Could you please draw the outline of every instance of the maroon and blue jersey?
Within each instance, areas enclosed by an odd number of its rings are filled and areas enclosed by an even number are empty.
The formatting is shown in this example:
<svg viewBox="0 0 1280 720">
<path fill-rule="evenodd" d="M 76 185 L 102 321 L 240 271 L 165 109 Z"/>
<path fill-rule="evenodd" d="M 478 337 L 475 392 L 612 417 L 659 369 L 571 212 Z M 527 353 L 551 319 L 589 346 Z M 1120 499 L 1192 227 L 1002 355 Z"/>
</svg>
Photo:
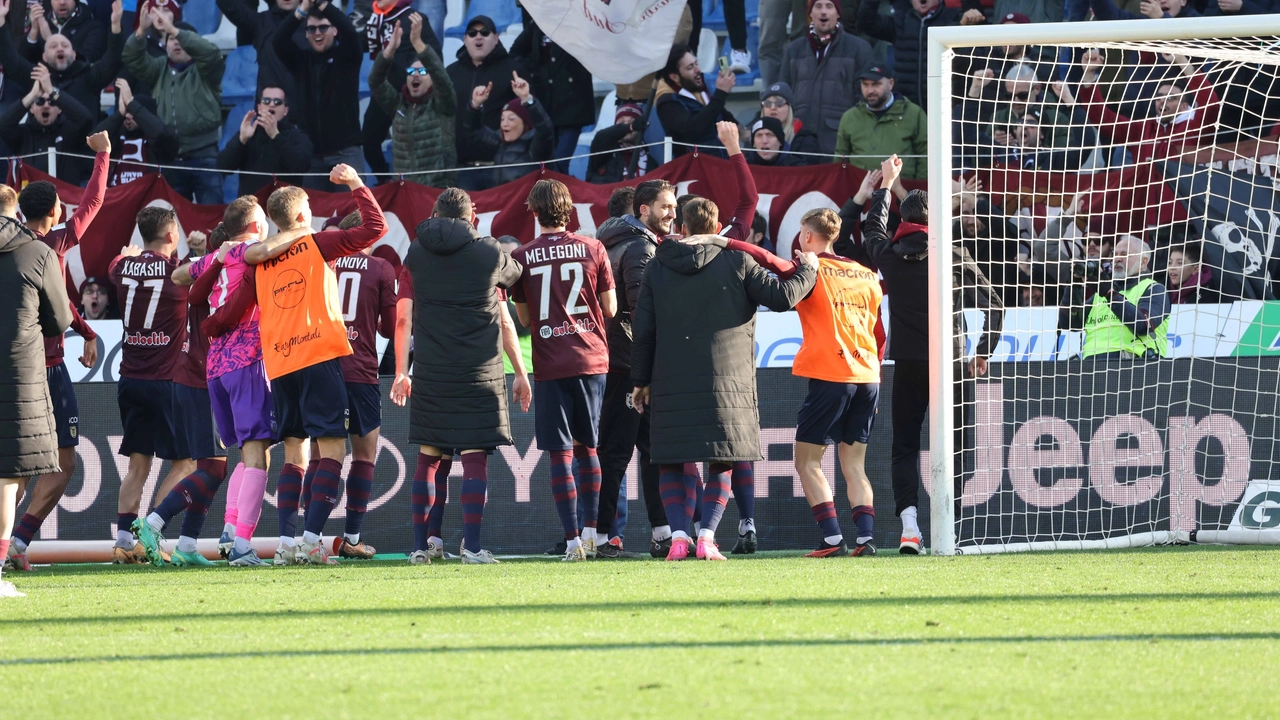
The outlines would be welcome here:
<svg viewBox="0 0 1280 720">
<path fill-rule="evenodd" d="M 599 303 L 599 294 L 615 288 L 613 275 L 604 246 L 596 239 L 565 232 L 542 235 L 532 242 L 513 251 L 512 255 L 524 268 L 519 282 L 511 288 L 512 299 L 529 307 L 535 380 L 542 381 L 608 373 L 609 360 L 605 319 Z"/>
<path fill-rule="evenodd" d="M 119 256 L 112 261 L 108 273 L 117 290 L 118 304 L 121 309 L 124 333 L 120 377 L 146 380 L 172 380 L 176 368 L 180 362 L 187 331 L 187 288 L 174 283 L 171 277 L 178 264 L 178 260 L 148 250 L 135 257 Z"/>
<path fill-rule="evenodd" d="M 394 332 L 397 291 L 395 272 L 389 262 L 362 252 L 335 260 L 333 267 L 337 279 L 340 308 L 353 354 L 339 358 L 344 380 L 348 383 L 374 384 L 378 382 L 378 360 L 376 335 L 380 330 L 384 337 L 390 337 Z"/>
</svg>

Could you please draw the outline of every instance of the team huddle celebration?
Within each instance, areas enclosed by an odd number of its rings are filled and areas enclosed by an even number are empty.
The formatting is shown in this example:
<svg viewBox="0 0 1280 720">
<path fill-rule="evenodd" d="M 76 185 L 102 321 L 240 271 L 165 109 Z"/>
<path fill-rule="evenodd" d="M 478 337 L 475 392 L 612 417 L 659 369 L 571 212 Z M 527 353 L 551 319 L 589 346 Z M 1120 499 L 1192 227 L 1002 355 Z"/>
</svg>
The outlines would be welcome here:
<svg viewBox="0 0 1280 720">
<path fill-rule="evenodd" d="M 229 566 L 316 564 L 375 557 L 360 531 L 370 498 L 384 400 L 410 406 L 409 441 L 420 448 L 412 479 L 412 565 L 455 557 L 465 564 L 498 563 L 482 543 L 490 455 L 511 442 L 510 412 L 533 412 L 537 446 L 548 453 L 555 507 L 564 532 L 563 561 L 633 558 L 612 530 L 623 476 L 636 448 L 645 503 L 653 530 L 649 554 L 668 560 L 726 560 L 716 532 L 730 495 L 740 511 L 732 554 L 756 552 L 753 463 L 762 459 L 753 349 L 756 308 L 799 311 L 805 338 L 792 371 L 810 383 L 796 426 L 795 461 L 819 531 L 814 558 L 874 555 L 872 489 L 862 465 L 876 413 L 884 332 L 880 324 L 881 285 L 876 272 L 831 251 L 842 226 L 837 212 L 819 208 L 803 215 L 795 259 L 782 259 L 745 240 L 752 224 L 755 191 L 741 151 L 730 153 L 743 200 L 729 217 L 706 197 L 682 196 L 664 179 L 616 189 L 609 203 L 616 230 L 604 241 L 566 231 L 575 207 L 566 185 L 554 179 L 536 181 L 526 201 L 539 226 L 536 238 L 511 250 L 478 233 L 472 198 L 462 189 L 443 190 L 413 240 L 399 272 L 368 251 L 388 230 L 382 210 L 353 167 L 336 165 L 329 180 L 350 188 L 357 210 L 316 230 L 305 190 L 282 186 L 263 205 L 251 194 L 229 203 L 203 257 L 179 262 L 177 218 L 171 209 L 146 206 L 136 217 L 143 246 L 125 246 L 110 264 L 125 329 L 117 397 L 129 470 L 120 486 L 114 564 L 213 565 L 197 548 L 214 496 L 225 492 L 225 515 L 217 548 Z M 111 147 L 105 134 L 87 138 L 98 153 L 88 188 L 97 193 L 63 222 L 57 191 L 46 181 L 1 191 L 5 249 L 40 273 L 23 332 L 43 334 L 47 383 L 27 383 L 28 398 L 6 422 L 22 431 L 4 455 L 5 504 L 3 549 L 8 570 L 31 570 L 26 549 L 69 483 L 80 416 L 63 357 L 62 333 L 73 321 L 58 262 L 93 227 Z M 452 463 L 460 463 L 463 540 L 455 555 L 444 548 L 441 527 Z M 251 544 L 273 478 L 281 531 L 274 558 L 261 558 Z M 832 441 L 849 486 L 848 541 L 820 461 Z M 375 334 L 395 338 L 396 372 L 389 399 L 381 396 Z M 172 462 L 150 508 L 141 507 L 142 486 L 154 462 Z M 919 553 L 921 544 L 913 506 L 905 515 L 901 552 Z M 531 338 L 533 368 L 526 369 L 507 299 Z M 882 197 L 897 178 L 903 163 L 895 156 L 884 162 Z M 924 193 L 917 190 L 903 211 L 924 222 Z M 345 495 L 347 515 L 339 534 L 328 518 Z M 34 494 L 26 514 L 14 523 L 14 508 L 22 492 Z M 268 449 L 283 443 L 284 466 L 270 469 Z M 738 127 L 726 122 L 718 128 L 730 147 Z M 229 468 L 226 448 L 238 447 L 241 462 Z M 357 275 L 343 294 L 337 273 Z M 23 337 L 32 361 L 38 337 Z M 509 389 L 503 354 L 515 370 Z"/>
</svg>

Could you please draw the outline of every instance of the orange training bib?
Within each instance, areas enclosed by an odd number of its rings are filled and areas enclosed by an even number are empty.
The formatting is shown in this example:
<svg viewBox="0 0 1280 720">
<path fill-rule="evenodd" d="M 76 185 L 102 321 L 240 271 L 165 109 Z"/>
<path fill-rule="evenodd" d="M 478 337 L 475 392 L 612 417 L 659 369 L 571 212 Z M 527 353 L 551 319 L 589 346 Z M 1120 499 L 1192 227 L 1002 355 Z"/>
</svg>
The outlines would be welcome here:
<svg viewBox="0 0 1280 720">
<path fill-rule="evenodd" d="M 283 254 L 258 265 L 256 271 L 257 298 L 260 309 L 260 332 L 266 375 L 272 380 L 298 370 L 336 358 L 352 354 L 341 312 L 336 277 L 316 245 L 313 236 L 309 235 L 298 240 Z"/>
<path fill-rule="evenodd" d="M 880 365 L 875 329 L 878 318 L 882 292 L 876 273 L 853 261 L 824 254 L 820 257 L 816 286 L 809 296 L 796 307 L 802 326 L 803 342 L 793 361 L 793 375 L 838 383 L 878 383 L 880 379 Z"/>
</svg>

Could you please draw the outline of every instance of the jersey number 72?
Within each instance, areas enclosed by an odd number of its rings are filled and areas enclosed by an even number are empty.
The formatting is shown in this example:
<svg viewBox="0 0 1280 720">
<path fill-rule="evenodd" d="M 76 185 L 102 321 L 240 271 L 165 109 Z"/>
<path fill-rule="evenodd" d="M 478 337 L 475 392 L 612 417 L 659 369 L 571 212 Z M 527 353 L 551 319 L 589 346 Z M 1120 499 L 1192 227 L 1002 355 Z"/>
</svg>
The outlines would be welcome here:
<svg viewBox="0 0 1280 720">
<path fill-rule="evenodd" d="M 584 277 L 584 269 L 581 262 L 569 262 L 560 265 L 560 281 L 572 283 L 570 290 L 566 297 L 565 311 L 569 315 L 585 314 L 589 312 L 589 308 L 585 303 L 581 303 L 581 296 Z M 550 284 L 553 270 L 551 266 L 540 266 L 530 270 L 530 275 L 541 276 L 541 288 L 539 302 L 539 319 L 544 321 L 549 318 L 550 302 Z"/>
</svg>

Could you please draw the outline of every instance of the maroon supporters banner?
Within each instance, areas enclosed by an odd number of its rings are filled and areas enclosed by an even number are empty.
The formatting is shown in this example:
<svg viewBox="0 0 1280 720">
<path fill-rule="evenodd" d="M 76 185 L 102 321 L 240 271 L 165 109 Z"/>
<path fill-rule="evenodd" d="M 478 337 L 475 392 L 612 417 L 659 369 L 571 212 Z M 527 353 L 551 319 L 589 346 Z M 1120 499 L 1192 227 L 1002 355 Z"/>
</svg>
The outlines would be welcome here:
<svg viewBox="0 0 1280 720">
<path fill-rule="evenodd" d="M 181 254 L 186 254 L 185 237 L 192 230 L 210 231 L 221 219 L 224 205 L 198 205 L 178 196 L 158 173 L 107 190 L 106 202 L 78 250 L 68 255 L 69 284 L 74 292 L 86 276 L 104 275 L 108 264 L 124 245 L 139 241 L 134 216 L 147 205 L 166 205 L 175 208 L 181 225 Z M 797 168 L 752 168 L 759 194 L 757 212 L 766 218 L 780 255 L 789 256 L 804 212 L 822 206 L 836 210 L 856 192 L 865 171 L 835 163 Z M 536 234 L 535 219 L 524 204 L 531 186 L 541 178 L 555 178 L 567 184 L 578 208 L 570 229 L 594 230 L 607 219 L 606 203 L 616 185 L 594 185 L 547 170 L 538 170 L 516 181 L 492 189 L 472 193 L 482 234 L 511 235 L 526 243 Z M 678 195 L 690 193 L 711 198 L 727 216 L 738 202 L 733 166 L 728 161 L 703 154 L 689 154 L 654 170 L 647 178 L 665 178 L 676 186 Z M 402 258 L 417 224 L 428 217 L 440 190 L 406 182 L 390 182 L 374 189 L 374 194 L 388 216 L 388 234 L 379 242 Z M 341 216 L 356 208 L 349 194 L 308 191 L 317 228 L 328 217 Z M 83 189 L 56 180 L 25 164 L 17 172 L 18 183 L 52 179 L 69 211 L 80 203 Z M 264 202 L 275 185 L 260 190 L 259 197 Z M 914 188 L 925 183 L 908 183 Z"/>
</svg>

